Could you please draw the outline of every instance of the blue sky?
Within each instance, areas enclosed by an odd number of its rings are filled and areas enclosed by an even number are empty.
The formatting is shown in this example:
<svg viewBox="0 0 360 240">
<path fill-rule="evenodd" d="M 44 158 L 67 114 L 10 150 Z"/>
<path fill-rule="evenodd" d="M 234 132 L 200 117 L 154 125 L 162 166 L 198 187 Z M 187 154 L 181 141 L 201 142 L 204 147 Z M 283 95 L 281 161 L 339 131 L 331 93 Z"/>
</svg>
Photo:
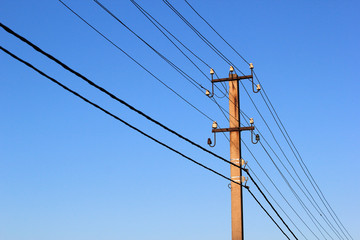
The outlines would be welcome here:
<svg viewBox="0 0 360 240">
<path fill-rule="evenodd" d="M 225 181 L 149 140 L 75 97 L 8 56 L 0 53 L 0 100 L 2 108 L 0 130 L 0 239 L 8 240 L 77 239 L 230 239 L 230 192 Z M 189 1 L 248 61 L 254 63 L 255 69 L 280 117 L 325 196 L 354 239 L 359 239 L 360 189 L 359 167 L 360 99 L 356 91 L 359 87 L 359 3 L 355 1 L 304 1 L 300 2 L 278 1 L 211 1 Z M 1 0 L 0 21 L 98 84 L 173 129 L 206 147 L 206 139 L 211 136 L 211 122 L 190 107 L 78 19 L 57 1 L 7 1 Z M 72 8 L 176 91 L 223 126 L 227 126 L 227 121 L 216 106 L 130 33 L 91 1 L 65 1 Z M 1 45 L 60 81 L 134 125 L 192 157 L 224 174 L 229 175 L 229 166 L 166 132 L 102 94 L 1 29 L 0 33 Z M 129 1 L 104 1 L 100 1 L 153 46 L 204 86 L 210 88 L 209 82 L 147 20 Z M 141 5 L 215 69 L 221 78 L 227 76 L 229 67 L 189 30 L 162 1 L 138 1 Z M 281 233 L 246 192 L 244 199 L 245 239 L 283 239 Z M 249 133 L 244 133 L 243 138 L 268 174 L 319 237 L 323 238 L 297 202 L 260 146 L 251 144 Z M 171 1 L 194 25 L 244 72 L 249 73 L 248 66 L 199 19 L 183 1 Z M 275 198 L 308 238 L 315 239 L 287 205 L 266 178 L 248 152 L 244 149 L 243 156 Z M 258 93 L 251 95 L 303 180 L 309 184 Z M 240 94 L 242 110 L 254 118 L 257 125 L 276 151 L 280 152 L 243 89 Z M 229 158 L 229 148 L 227 140 L 219 135 L 214 152 Z M 254 192 L 269 209 L 253 185 L 249 183 Z M 225 109 L 228 105 L 226 99 L 218 99 Z M 203 71 L 208 73 L 209 69 L 199 63 Z M 249 91 L 252 85 L 245 83 Z"/>
</svg>

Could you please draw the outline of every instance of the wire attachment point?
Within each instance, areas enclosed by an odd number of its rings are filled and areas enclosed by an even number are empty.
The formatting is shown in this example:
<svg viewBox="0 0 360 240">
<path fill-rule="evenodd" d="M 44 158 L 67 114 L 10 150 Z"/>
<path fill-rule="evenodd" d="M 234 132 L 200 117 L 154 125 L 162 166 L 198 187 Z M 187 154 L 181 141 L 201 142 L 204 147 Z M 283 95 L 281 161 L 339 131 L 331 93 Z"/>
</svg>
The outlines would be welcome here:
<svg viewBox="0 0 360 240">
<path fill-rule="evenodd" d="M 257 144 L 260 139 L 260 138 L 259 134 L 255 134 L 255 142 L 253 139 L 254 133 L 252 129 L 251 131 L 251 141 L 253 144 Z M 252 128 L 254 124 L 254 119 L 252 118 L 250 118 L 249 122 L 251 126 Z"/>
<path fill-rule="evenodd" d="M 210 98 L 212 98 L 214 95 L 214 88 L 213 77 L 214 73 L 215 73 L 213 69 L 211 67 L 210 71 L 212 86 L 212 90 L 211 94 L 209 90 L 206 90 L 206 94 L 205 92 L 206 96 L 208 96 Z"/>
<path fill-rule="evenodd" d="M 212 142 L 210 138 L 209 137 L 207 142 L 210 147 L 214 147 L 216 144 L 216 134 L 214 131 L 214 143 L 212 146 Z M 216 121 L 214 121 L 212 125 L 213 130 L 214 129 L 217 129 L 218 126 Z"/>
</svg>

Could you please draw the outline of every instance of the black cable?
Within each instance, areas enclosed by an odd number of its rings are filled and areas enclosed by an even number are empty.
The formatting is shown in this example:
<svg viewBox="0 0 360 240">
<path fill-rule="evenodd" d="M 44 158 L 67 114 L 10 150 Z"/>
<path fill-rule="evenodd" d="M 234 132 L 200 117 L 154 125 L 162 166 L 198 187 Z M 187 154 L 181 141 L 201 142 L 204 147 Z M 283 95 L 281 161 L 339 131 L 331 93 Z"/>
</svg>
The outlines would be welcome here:
<svg viewBox="0 0 360 240">
<path fill-rule="evenodd" d="M 207 115 L 192 104 L 174 90 L 157 77 L 150 71 L 147 69 L 132 57 L 117 45 L 108 38 L 84 19 L 67 5 L 62 1 L 60 0 L 58 1 L 61 3 L 69 10 L 81 20 L 90 27 L 101 36 L 115 47 L 122 52 L 133 61 L 157 80 L 174 93 L 184 101 L 196 110 L 209 119 L 209 120 L 214 121 L 214 120 Z M 203 92 L 196 86 L 199 91 Z M 217 105 L 220 107 L 224 110 L 221 106 Z"/>
<path fill-rule="evenodd" d="M 301 179 L 299 175 L 282 148 L 276 138 L 273 132 L 265 119 L 261 113 L 242 82 L 240 81 L 245 91 L 259 115 L 265 124 L 267 128 L 271 134 L 275 142 L 279 148 L 281 152 L 293 170 L 295 174 L 304 188 L 308 194 L 308 195 L 304 192 L 303 188 L 300 187 L 298 182 L 297 182 L 289 171 L 282 162 L 278 156 L 278 158 L 286 170 L 294 181 L 299 187 L 299 189 L 303 192 L 305 196 L 313 206 L 314 208 L 324 220 L 325 222 L 335 234 L 336 236 L 340 238 L 338 234 L 334 231 L 334 227 L 333 226 L 317 203 L 312 195 L 304 183 Z M 260 134 L 261 135 L 262 135 L 260 131 L 258 130 Z M 310 200 L 309 196 L 310 196 L 312 200 Z"/>
<path fill-rule="evenodd" d="M 110 116 L 121 122 L 127 126 L 138 132 L 148 138 L 159 144 L 172 151 L 207 170 L 212 172 L 219 176 L 236 184 L 242 187 L 244 187 L 239 183 L 210 168 L 204 165 L 189 157 L 175 149 L 160 141 L 147 134 L 139 129 L 133 126 L 122 119 L 103 108 L 84 97 L 78 93 L 74 91 L 38 69 L 29 63 L 21 59 L 7 50 L 0 46 L 0 50 L 1 50 L 9 55 L 27 66 L 37 72 L 41 75 L 47 78 L 59 86 L 86 102 Z M 247 186 L 247 189 L 251 195 L 281 231 L 289 240 L 290 238 L 286 234 L 267 211 L 252 193 Z"/>
<path fill-rule="evenodd" d="M 201 39 L 215 52 L 226 62 L 229 63 L 242 73 L 244 75 L 241 71 L 240 69 L 239 69 L 233 64 L 221 53 L 219 53 L 220 51 L 214 47 L 214 48 L 210 46 L 214 46 L 198 31 L 182 16 L 167 0 L 163 0 L 168 7 L 172 10 L 188 25 L 199 37 Z M 242 87 L 247 91 L 245 87 L 241 81 Z M 325 221 L 329 226 L 329 224 L 325 219 Z M 251 96 L 248 97 L 252 100 Z M 256 108 L 257 108 L 255 104 L 253 103 Z M 266 124 L 267 124 L 265 120 L 263 119 Z M 258 110 L 259 114 L 261 113 Z M 330 228 L 333 230 L 331 227 Z M 275 140 L 275 137 L 274 138 Z"/>
<path fill-rule="evenodd" d="M 247 174 L 255 185 L 256 187 L 267 202 L 273 210 L 277 215 L 278 217 L 283 223 L 286 227 L 291 233 L 295 238 L 295 239 L 299 239 L 296 236 L 286 223 L 283 219 L 279 214 L 275 208 L 274 208 L 272 204 L 268 199 L 264 193 L 253 178 L 248 169 L 243 169 Z"/>
<path fill-rule="evenodd" d="M 331 209 L 335 216 L 336 214 L 333 210 L 330 205 L 327 201 L 325 197 L 322 193 L 320 188 L 319 188 L 310 172 L 302 159 L 300 154 L 296 148 L 294 144 L 286 130 L 283 124 L 271 102 L 266 93 L 265 89 L 263 87 L 262 90 L 267 100 L 266 102 L 261 92 L 261 95 L 263 99 L 266 104 L 266 106 L 268 101 L 277 117 L 280 123 L 285 131 L 287 136 L 291 142 L 292 145 L 296 151 L 300 158 L 302 163 L 306 169 L 306 171 L 304 170 L 295 153 L 281 129 L 280 126 L 278 126 L 284 137 L 288 143 L 296 158 L 309 181 L 320 199 L 329 213 L 332 218 L 346 238 L 348 239 L 346 235 L 343 231 L 342 229 L 334 218 L 327 206 L 328 205 Z M 239 52 L 220 35 L 209 23 L 206 19 L 201 16 L 187 0 L 184 0 L 196 14 L 215 32 L 230 48 L 248 64 L 250 63 L 244 59 Z M 353 239 L 352 237 L 347 230 L 343 225 L 337 216 L 336 216 L 338 220 L 342 226 L 351 238 Z M 339 233 L 331 223 L 330 223 L 332 228 L 334 228 L 336 232 L 340 235 Z M 260 84 L 262 85 L 260 81 L 254 72 L 254 74 Z M 330 222 L 326 215 L 322 212 L 326 219 Z M 269 107 L 270 106 L 267 106 L 271 114 L 273 115 Z M 279 125 L 278 124 L 277 120 L 273 117 L 274 119 L 277 125 Z M 314 184 L 316 185 L 317 189 L 315 188 Z M 326 201 L 327 205 L 325 204 L 324 200 Z M 310 179 L 308 175 L 308 173 L 310 175 Z M 319 192 L 321 192 L 321 197 L 319 193 Z"/>
<path fill-rule="evenodd" d="M 170 35 L 195 56 L 199 59 L 210 68 L 211 68 L 205 61 L 200 58 L 195 54 L 188 48 L 177 38 L 162 25 L 149 13 L 139 5 L 136 1 L 132 0 L 130 0 L 138 9 L 139 11 L 143 13 L 152 24 L 169 40 L 176 48 L 194 64 L 192 60 L 172 41 L 159 27 L 160 26 L 162 28 Z M 220 109 L 223 112 L 227 112 L 231 117 L 235 118 L 220 105 L 215 102 L 214 99 L 212 99 L 217 105 Z M 226 92 L 227 93 L 222 92 L 222 91 L 215 83 L 215 87 L 225 96 L 229 95 L 225 86 L 224 88 Z M 105 11 L 109 11 L 109 14 L 114 15 L 108 10 Z M 124 25 L 122 22 L 120 23 L 127 27 L 128 26 Z M 219 78 L 216 73 L 214 74 Z M 232 102 L 229 98 L 228 96 L 227 98 Z M 196 67 L 198 66 L 195 63 Z M 156 25 L 157 23 L 159 26 Z M 94 1 L 98 2 L 95 0 L 94 0 Z M 104 10 L 107 8 L 103 7 L 105 8 Z"/>
<path fill-rule="evenodd" d="M 207 115 L 188 101 L 178 93 L 159 78 L 149 70 L 146 68 L 131 56 L 116 44 L 113 42 L 98 30 L 79 15 L 61 0 L 58 1 L 61 3 L 70 11 L 87 25 L 107 41 L 119 50 L 134 62 L 140 67 L 148 73 L 154 78 L 185 102 L 189 105 L 208 119 L 212 121 L 215 121 Z M 1 26 L 3 27 L 2 23 Z"/>
<path fill-rule="evenodd" d="M 258 200 L 250 190 L 249 188 L 246 188 L 252 197 L 253 197 L 263 210 L 271 219 L 281 231 L 287 238 L 287 239 L 291 240 L 290 239 L 287 235 L 276 222 L 271 216 L 268 212 Z"/>
<path fill-rule="evenodd" d="M 171 61 L 153 47 L 146 41 L 142 38 L 135 32 L 122 21 L 117 17 L 108 9 L 98 1 L 96 0 L 93 1 L 117 21 L 122 25 L 129 31 L 145 44 L 160 57 L 177 71 L 186 79 L 190 82 L 196 87 L 197 87 L 199 91 L 203 93 L 203 92 L 201 89 L 207 90 L 201 84 L 191 77 L 177 66 Z"/>
<path fill-rule="evenodd" d="M 306 240 L 308 240 L 308 239 L 304 234 L 298 227 L 286 212 L 276 200 L 269 191 L 256 174 L 251 168 L 248 163 L 246 166 L 252 173 L 260 184 L 265 190 L 267 193 L 279 208 L 285 215 L 295 227 Z"/>
<path fill-rule="evenodd" d="M 35 45 L 25 38 L 19 35 L 13 31 L 9 28 L 0 23 L 0 26 L 4 28 L 8 32 L 35 49 L 38 52 L 44 55 L 50 59 L 58 64 L 66 70 L 72 73 L 78 77 L 85 81 L 89 84 L 107 95 L 113 99 L 124 105 L 133 111 L 166 130 L 180 138 L 195 146 L 204 151 L 222 160 L 227 163 L 237 166 L 236 164 L 232 163 L 226 159 L 212 152 L 198 144 L 189 139 L 185 137 L 156 120 L 139 110 L 129 104 L 95 83 L 84 76 L 78 72 L 74 70 L 56 58 L 48 53 L 44 51 L 39 47 Z"/>
<path fill-rule="evenodd" d="M 266 93 L 265 89 L 263 89 L 264 94 L 267 100 L 267 102 L 265 99 L 262 93 L 261 94 L 262 98 L 271 114 L 281 132 L 294 155 L 303 171 L 320 199 L 332 218 L 341 231 L 347 239 L 348 239 L 346 235 L 341 228 L 338 223 L 339 222 L 348 234 L 352 239 L 353 239 L 336 214 L 326 199 L 321 190 L 317 184 L 311 173 L 307 167 L 300 154 L 288 133 L 280 118 L 277 113 L 268 96 Z M 254 71 L 254 75 L 260 85 L 261 83 L 255 72 Z M 332 214 L 329 209 L 330 208 L 336 217 L 338 221 L 338 222 L 337 222 Z M 270 108 L 268 104 L 269 103 L 272 109 L 270 109 Z M 279 124 L 279 122 L 282 127 L 282 130 Z M 296 156 L 296 153 L 295 155 L 294 148 L 297 154 Z M 275 114 L 277 118 L 278 119 L 276 119 L 274 115 Z M 289 142 L 289 140 L 291 142 L 291 146 Z M 274 111 L 274 114 L 273 114 L 272 110 Z M 297 156 L 298 154 L 299 158 Z M 326 201 L 327 205 L 325 203 Z M 327 206 L 328 204 L 329 208 Z"/>
<path fill-rule="evenodd" d="M 318 210 L 312 201 L 311 201 L 302 188 L 294 178 L 287 168 L 276 153 L 270 145 L 266 139 L 259 130 L 258 130 L 255 125 L 255 129 L 257 129 L 261 137 L 261 139 L 265 141 L 265 142 L 277 158 L 281 164 L 285 169 L 288 173 L 292 179 L 296 184 L 302 192 L 312 205 L 319 214 L 333 231 L 335 230 L 332 228 L 331 227 L 327 221 L 330 221 L 321 214 L 323 213 L 320 213 L 321 209 L 320 210 L 320 211 Z M 247 115 L 243 113 L 241 113 L 243 118 L 245 119 L 244 115 Z M 335 233 L 338 237 L 340 236 Z"/>
<path fill-rule="evenodd" d="M 270 159 L 280 174 L 283 179 L 299 202 L 304 209 L 305 211 L 313 222 L 314 224 L 325 239 L 327 239 L 326 238 L 319 228 L 316 224 L 316 223 L 328 234 L 331 239 L 333 239 L 332 237 L 324 228 L 315 217 L 307 207 L 295 191 L 291 186 L 290 184 L 277 165 L 274 161 L 273 159 L 260 140 L 259 142 L 263 149 Z M 314 221 L 315 219 L 315 223 Z"/>
<path fill-rule="evenodd" d="M 139 129 L 128 123 L 124 120 L 115 115 L 103 108 L 84 97 L 78 93 L 72 90 L 58 81 L 51 77 L 24 60 L 21 59 L 7 50 L 0 46 L 0 50 L 1 50 L 9 55 L 27 66 L 37 72 L 41 75 L 47 78 L 59 86 L 86 102 L 110 116 L 121 122 L 127 126 L 143 135 L 148 138 L 170 150 L 185 158 L 194 163 L 206 169 L 207 170 L 212 172 L 223 178 L 241 186 L 241 184 L 233 180 L 214 170 L 204 165 L 189 157 L 175 149 L 162 142 L 147 134 Z"/>
<path fill-rule="evenodd" d="M 161 24 L 149 13 L 143 8 L 135 1 L 134 0 L 130 0 L 133 5 L 154 25 L 172 44 L 202 73 L 209 81 L 211 81 L 209 77 L 200 69 L 198 65 L 194 63 L 187 54 L 184 53 L 181 49 L 167 34 L 168 34 L 172 37 L 179 43 L 188 51 L 205 65 L 210 69 L 212 69 L 212 67 L 192 51 L 176 37 L 167 29 Z M 216 95 L 219 99 L 225 97 L 226 95 L 227 90 L 226 85 L 222 83 L 223 88 L 224 86 L 225 93 L 223 93 L 220 88 L 219 90 L 225 95 L 222 97 L 220 97 Z M 217 78 L 219 78 L 216 72 L 214 71 Z"/>
<path fill-rule="evenodd" d="M 302 222 L 313 235 L 319 240 L 319 239 L 316 235 L 307 224 L 299 214 L 289 202 L 273 181 L 272 179 L 264 169 L 253 153 L 247 145 L 244 140 L 241 140 L 244 145 L 262 171 L 268 179 L 269 181 L 274 187 L 281 196 L 296 215 Z M 259 182 L 263 185 L 265 190 L 269 193 L 270 196 L 274 199 L 266 188 L 261 182 L 259 179 Z M 305 238 L 306 238 L 304 235 L 294 223 L 293 223 L 295 226 L 304 237 Z M 282 209 L 278 203 L 274 200 L 278 205 L 280 208 L 281 209 Z M 254 172 L 255 171 L 252 171 L 254 174 L 256 176 Z M 285 215 L 287 215 L 284 211 Z M 290 221 L 292 222 L 291 218 Z M 249 164 L 246 165 L 249 166 Z M 250 167 L 249 168 L 251 171 Z"/>
<path fill-rule="evenodd" d="M 200 15 L 190 3 L 186 0 L 185 1 L 188 5 L 202 20 L 217 34 L 231 49 L 242 59 L 243 59 L 243 61 L 249 65 L 250 64 L 236 49 L 221 36 L 213 27 L 207 20 Z"/>
<path fill-rule="evenodd" d="M 231 66 L 234 66 L 234 64 L 223 54 L 204 36 L 188 21 L 187 21 L 185 17 L 183 17 L 181 13 L 173 6 L 166 0 L 163 0 L 164 3 L 181 19 L 197 36 L 207 45 L 220 57 Z M 241 71 L 241 70 L 238 69 L 238 71 L 239 71 L 244 75 Z"/>
<path fill-rule="evenodd" d="M 61 66 L 66 70 L 72 73 L 78 77 L 82 79 L 92 86 L 104 93 L 113 99 L 124 105 L 133 111 L 134 111 L 147 119 L 173 134 L 195 146 L 208 153 L 220 159 L 225 162 L 234 166 L 239 167 L 239 166 L 216 154 L 187 138 L 183 136 L 175 131 L 171 129 L 139 110 L 129 104 L 125 101 L 119 98 L 105 89 L 98 85 L 81 74 L 68 66 L 50 54 L 44 51 L 39 47 L 32 43 L 30 41 L 16 33 L 12 30 L 1 23 L 0 22 L 0 27 L 1 27 L 8 32 L 30 46 L 35 50 L 40 53 L 44 55 Z"/>
<path fill-rule="evenodd" d="M 114 99 L 125 105 L 131 109 L 131 110 L 135 111 L 145 117 L 149 120 L 161 126 L 165 129 L 196 146 L 209 153 L 229 163 L 232 163 L 225 159 L 211 152 L 197 144 L 186 138 L 182 136 L 174 131 L 170 129 L 138 110 L 134 108 L 122 100 L 118 98 L 104 89 L 95 84 L 80 74 L 71 69 L 67 66 L 52 56 L 46 53 L 39 48 L 37 47 L 36 46 L 35 50 L 37 50 L 56 62 L 66 69 L 88 82 L 91 85 L 95 87 L 108 95 Z M 33 48 L 35 46 L 25 39 L 24 39 L 26 43 L 30 44 Z"/>
</svg>

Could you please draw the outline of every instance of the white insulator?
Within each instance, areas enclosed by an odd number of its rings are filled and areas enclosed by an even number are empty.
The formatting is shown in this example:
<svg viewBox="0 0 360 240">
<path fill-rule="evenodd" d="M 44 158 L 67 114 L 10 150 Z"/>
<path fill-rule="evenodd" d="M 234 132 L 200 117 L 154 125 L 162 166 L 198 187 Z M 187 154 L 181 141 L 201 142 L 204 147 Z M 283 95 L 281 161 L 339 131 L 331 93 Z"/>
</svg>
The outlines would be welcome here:
<svg viewBox="0 0 360 240">
<path fill-rule="evenodd" d="M 233 72 L 234 70 L 233 66 L 230 66 L 230 72 Z"/>
<path fill-rule="evenodd" d="M 206 96 L 209 96 L 210 95 L 210 91 L 208 90 L 206 90 Z"/>
<path fill-rule="evenodd" d="M 261 88 L 260 84 L 257 84 L 256 87 L 258 91 L 262 89 Z"/>
<path fill-rule="evenodd" d="M 214 73 L 214 71 L 211 67 L 210 72 L 210 74 L 213 75 Z"/>
<path fill-rule="evenodd" d="M 212 128 L 215 129 L 217 128 L 217 122 L 215 120 L 212 125 Z"/>
<path fill-rule="evenodd" d="M 250 118 L 250 121 L 249 121 L 251 125 L 255 123 L 254 122 L 253 118 Z"/>
<path fill-rule="evenodd" d="M 249 66 L 250 69 L 253 69 L 254 68 L 253 63 L 250 63 Z"/>
</svg>

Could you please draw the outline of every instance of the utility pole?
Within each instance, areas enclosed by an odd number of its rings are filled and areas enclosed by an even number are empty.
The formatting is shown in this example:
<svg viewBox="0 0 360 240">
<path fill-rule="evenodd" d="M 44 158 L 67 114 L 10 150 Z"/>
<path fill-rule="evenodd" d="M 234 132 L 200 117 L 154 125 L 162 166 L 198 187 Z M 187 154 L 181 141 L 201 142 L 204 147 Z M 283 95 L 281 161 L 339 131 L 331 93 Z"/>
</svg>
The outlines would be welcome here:
<svg viewBox="0 0 360 240">
<path fill-rule="evenodd" d="M 231 182 L 231 208 L 232 230 L 232 240 L 244 240 L 243 221 L 243 204 L 242 187 L 234 182 Z M 241 161 L 241 131 L 230 131 L 230 161 L 238 166 L 230 165 L 230 173 L 231 179 L 237 182 L 241 183 L 242 176 Z M 240 128 L 240 116 L 239 81 L 229 81 L 229 128 Z M 230 71 L 229 78 L 238 77 Z"/>
<path fill-rule="evenodd" d="M 243 76 L 239 76 L 233 73 L 234 69 L 230 67 L 229 77 L 220 79 L 212 79 L 212 83 L 229 81 L 229 128 L 218 129 L 216 121 L 213 123 L 214 145 L 211 145 L 211 139 L 208 140 L 208 144 L 212 147 L 216 145 L 216 132 L 230 132 L 230 160 L 232 164 L 230 166 L 230 175 L 232 180 L 240 184 L 237 184 L 231 181 L 231 209 L 232 231 L 232 240 L 244 240 L 243 204 L 242 183 L 247 180 L 242 175 L 242 167 L 246 162 L 242 159 L 241 148 L 241 132 L 245 130 L 251 130 L 251 138 L 253 143 L 258 143 L 253 141 L 253 130 L 255 129 L 253 125 L 253 119 L 250 119 L 251 127 L 241 127 L 240 120 L 240 109 L 239 86 L 239 81 L 245 79 L 251 79 L 253 85 L 253 65 L 250 63 L 251 75 Z M 212 95 L 208 90 L 205 94 L 212 98 L 214 94 L 214 88 L 212 85 Z M 257 90 L 255 91 L 253 86 L 253 91 L 256 93 L 260 90 L 260 85 L 257 85 Z M 211 68 L 210 72 L 213 77 L 214 72 Z M 256 134 L 256 140 L 259 141 L 259 136 Z"/>
</svg>

